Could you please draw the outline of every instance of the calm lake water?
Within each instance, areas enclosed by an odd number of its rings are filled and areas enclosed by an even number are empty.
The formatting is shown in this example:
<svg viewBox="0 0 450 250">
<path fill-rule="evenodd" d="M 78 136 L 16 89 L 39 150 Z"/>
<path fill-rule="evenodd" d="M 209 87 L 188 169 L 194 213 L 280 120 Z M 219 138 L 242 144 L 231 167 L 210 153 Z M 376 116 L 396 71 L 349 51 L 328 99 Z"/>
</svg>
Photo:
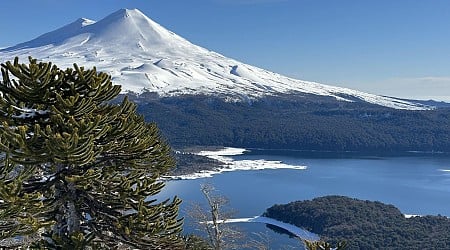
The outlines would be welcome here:
<svg viewBox="0 0 450 250">
<path fill-rule="evenodd" d="M 297 166 L 301 165 L 308 166 L 306 170 L 279 169 L 273 170 L 244 171 L 228 172 L 201 179 L 169 181 L 160 197 L 165 197 L 179 196 L 184 202 L 180 213 L 184 214 L 188 203 L 194 201 L 204 203 L 204 199 L 200 191 L 200 184 L 210 183 L 215 186 L 219 193 L 229 198 L 232 207 L 238 211 L 237 217 L 250 217 L 264 213 L 265 209 L 275 204 L 280 204 L 328 195 L 342 195 L 365 200 L 375 200 L 394 205 L 400 209 L 404 214 L 441 215 L 450 216 L 450 156 L 442 154 L 425 154 L 413 153 L 400 156 L 373 156 L 350 154 L 341 154 L 318 152 L 307 152 L 272 150 L 252 150 L 242 155 L 232 156 L 236 160 L 279 160 L 286 164 Z M 274 249 L 282 245 L 299 245 L 297 241 L 286 236 L 274 233 L 263 225 L 248 224 L 240 223 L 244 231 L 266 233 Z M 187 222 L 186 227 L 187 232 L 192 230 Z"/>
</svg>

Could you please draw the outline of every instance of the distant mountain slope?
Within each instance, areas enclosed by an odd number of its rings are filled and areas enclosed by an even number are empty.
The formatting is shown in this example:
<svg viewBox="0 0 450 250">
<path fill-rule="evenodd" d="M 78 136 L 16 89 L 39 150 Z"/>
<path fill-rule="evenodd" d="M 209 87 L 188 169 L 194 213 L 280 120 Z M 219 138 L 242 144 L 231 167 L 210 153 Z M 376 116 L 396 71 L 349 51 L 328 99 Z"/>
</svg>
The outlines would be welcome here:
<svg viewBox="0 0 450 250">
<path fill-rule="evenodd" d="M 361 151 L 375 153 L 402 153 L 406 151 L 450 152 L 450 110 L 446 108 L 427 111 L 416 111 L 392 109 L 364 102 L 338 102 L 332 97 L 302 94 L 298 96 L 289 94 L 277 96 L 268 96 L 249 102 L 225 102 L 222 98 L 207 96 L 187 96 L 156 98 L 150 95 L 142 95 L 131 99 L 138 104 L 138 111 L 145 116 L 148 121 L 156 122 L 164 135 L 173 147 L 178 148 L 195 145 L 210 146 L 220 145 L 246 148 L 287 149 L 327 151 Z"/>
<path fill-rule="evenodd" d="M 138 10 L 122 9 L 97 22 L 82 18 L 57 30 L 44 34 L 32 40 L 8 48 L 0 49 L 0 61 L 12 60 L 16 55 L 24 59 L 30 55 L 41 60 L 53 62 L 61 67 L 68 67 L 75 63 L 87 67 L 95 67 L 112 75 L 114 82 L 123 86 L 123 90 L 139 93 L 152 92 L 164 97 L 188 94 L 193 95 L 206 95 L 220 97 L 228 101 L 245 101 L 259 98 L 263 96 L 272 96 L 282 94 L 298 94 L 302 93 L 323 96 L 330 96 L 340 101 L 361 101 L 398 109 L 409 109 L 414 110 L 429 109 L 429 106 L 404 100 L 370 94 L 354 90 L 293 79 L 231 59 L 193 44 L 183 38 L 164 28 L 150 19 Z"/>
</svg>

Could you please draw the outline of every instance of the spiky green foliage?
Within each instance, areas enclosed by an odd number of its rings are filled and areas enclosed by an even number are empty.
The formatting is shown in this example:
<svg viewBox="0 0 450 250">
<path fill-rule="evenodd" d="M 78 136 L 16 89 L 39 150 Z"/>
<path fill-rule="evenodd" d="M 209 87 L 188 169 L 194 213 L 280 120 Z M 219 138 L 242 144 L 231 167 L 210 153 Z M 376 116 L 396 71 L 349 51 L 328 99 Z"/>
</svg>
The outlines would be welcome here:
<svg viewBox="0 0 450 250">
<path fill-rule="evenodd" d="M 185 249 L 190 250 L 212 250 L 214 249 L 210 246 L 206 240 L 196 235 L 188 235 L 184 237 L 185 245 Z"/>
<path fill-rule="evenodd" d="M 156 125 L 146 123 L 142 116 L 136 115 L 136 106 L 125 98 L 119 106 L 107 103 L 119 94 L 120 87 L 112 84 L 110 76 L 95 69 L 85 69 L 74 64 L 74 68 L 62 70 L 50 63 L 38 62 L 30 57 L 29 64 L 20 64 L 17 58 L 12 62 L 1 63 L 2 79 L 0 87 L 0 239 L 13 239 L 18 236 L 34 236 L 28 239 L 34 247 L 74 249 L 126 247 L 148 249 L 177 249 L 183 242 L 178 238 L 182 223 L 178 216 L 179 198 L 159 202 L 151 198 L 160 192 L 165 184 L 157 179 L 174 165 L 168 145 L 160 138 Z"/>
<path fill-rule="evenodd" d="M 333 247 L 330 243 L 322 241 L 312 241 L 304 240 L 305 248 L 308 250 L 343 250 L 347 249 L 347 244 L 345 241 L 339 242 L 337 243 L 336 247 Z"/>
</svg>

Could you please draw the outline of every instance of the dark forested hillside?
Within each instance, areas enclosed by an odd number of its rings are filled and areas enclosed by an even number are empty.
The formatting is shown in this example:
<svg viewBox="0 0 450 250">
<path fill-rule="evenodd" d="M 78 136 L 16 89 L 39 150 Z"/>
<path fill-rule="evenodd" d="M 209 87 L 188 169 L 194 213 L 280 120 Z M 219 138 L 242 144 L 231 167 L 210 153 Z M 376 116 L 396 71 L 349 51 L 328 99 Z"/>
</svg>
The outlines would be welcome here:
<svg viewBox="0 0 450 250">
<path fill-rule="evenodd" d="M 189 96 L 165 98 L 160 98 L 147 94 L 134 99 L 139 105 L 139 112 L 145 115 L 147 121 L 155 121 L 173 147 L 178 147 L 196 145 L 218 145 L 242 147 L 249 147 L 314 150 L 349 151 L 383 151 L 387 152 L 406 151 L 450 151 L 450 109 L 441 109 L 429 111 L 417 111 L 397 110 L 361 102 L 338 102 L 334 98 L 319 96 L 307 95 L 268 97 L 260 100 L 248 102 L 226 102 L 218 98 L 202 96 Z"/>
<path fill-rule="evenodd" d="M 299 226 L 318 234 L 325 240 L 334 243 L 342 240 L 347 242 L 350 249 L 450 249 L 450 219 L 442 216 L 430 216 L 406 218 L 398 209 L 391 205 L 387 205 L 380 202 L 364 201 L 341 196 L 328 196 L 306 201 L 297 201 L 282 205 L 275 205 L 269 208 L 264 215 L 279 220 Z"/>
</svg>

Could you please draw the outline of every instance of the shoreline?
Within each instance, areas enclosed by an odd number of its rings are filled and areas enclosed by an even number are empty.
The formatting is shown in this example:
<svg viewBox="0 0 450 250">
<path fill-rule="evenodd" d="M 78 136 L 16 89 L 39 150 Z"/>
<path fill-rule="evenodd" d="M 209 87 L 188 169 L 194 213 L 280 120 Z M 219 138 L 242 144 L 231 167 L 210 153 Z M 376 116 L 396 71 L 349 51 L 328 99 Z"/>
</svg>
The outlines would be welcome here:
<svg viewBox="0 0 450 250">
<path fill-rule="evenodd" d="M 284 148 L 267 148 L 253 147 L 249 147 L 248 150 L 267 151 L 283 151 L 303 153 L 312 153 L 335 154 L 342 154 L 357 155 L 371 157 L 395 157 L 414 156 L 418 156 L 422 155 L 426 156 L 431 155 L 450 155 L 450 151 L 432 151 L 410 150 L 391 151 L 377 150 L 364 150 L 360 151 L 352 150 L 332 150 L 310 149 L 306 149 Z"/>
<path fill-rule="evenodd" d="M 176 180 L 189 180 L 214 177 L 212 175 L 220 174 L 225 172 L 242 171 L 260 170 L 269 169 L 286 169 L 303 170 L 307 169 L 307 166 L 290 165 L 286 164 L 281 161 L 259 159 L 257 160 L 234 160 L 231 156 L 241 155 L 250 150 L 241 148 L 225 147 L 224 148 L 212 151 L 208 150 L 203 150 L 194 154 L 207 157 L 211 159 L 216 160 L 221 163 L 221 166 L 215 169 L 211 170 L 205 170 L 190 174 L 171 176 L 164 176 L 163 179 Z"/>
<path fill-rule="evenodd" d="M 253 216 L 255 217 L 243 218 L 236 218 L 224 220 L 219 220 L 218 223 L 261 223 L 275 226 L 281 228 L 298 237 L 304 240 L 315 241 L 320 240 L 320 236 L 314 233 L 302 228 L 295 225 L 277 220 L 269 217 L 261 216 Z M 212 223 L 210 220 L 206 223 Z"/>
</svg>

